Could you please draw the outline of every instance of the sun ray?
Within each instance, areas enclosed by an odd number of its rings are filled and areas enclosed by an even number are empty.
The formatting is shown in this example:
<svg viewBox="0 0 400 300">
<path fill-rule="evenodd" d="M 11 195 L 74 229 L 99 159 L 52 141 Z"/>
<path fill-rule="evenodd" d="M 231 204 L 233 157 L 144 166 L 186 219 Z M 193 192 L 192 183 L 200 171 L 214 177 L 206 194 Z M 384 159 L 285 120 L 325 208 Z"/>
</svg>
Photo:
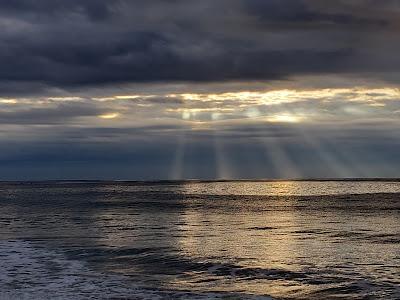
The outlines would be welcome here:
<svg viewBox="0 0 400 300">
<path fill-rule="evenodd" d="M 269 137 L 260 139 L 261 144 L 264 146 L 265 151 L 264 153 L 267 157 L 267 159 L 271 164 L 273 168 L 273 177 L 278 179 L 289 178 L 293 179 L 303 177 L 299 169 L 288 154 L 287 151 L 280 140 L 280 137 Z"/>
<path fill-rule="evenodd" d="M 227 161 L 227 154 L 224 148 L 223 139 L 223 137 L 219 136 L 218 137 L 218 133 L 215 128 L 213 131 L 213 140 L 215 156 L 216 171 L 216 175 L 218 179 L 231 179 L 233 178 L 232 173 L 230 169 L 230 165 Z"/>
<path fill-rule="evenodd" d="M 178 135 L 176 139 L 175 150 L 175 154 L 172 163 L 171 167 L 171 171 L 169 177 L 170 180 L 180 180 L 184 179 L 184 169 L 185 165 L 184 164 L 185 151 L 186 143 L 186 132 L 183 130 L 178 132 Z"/>
</svg>

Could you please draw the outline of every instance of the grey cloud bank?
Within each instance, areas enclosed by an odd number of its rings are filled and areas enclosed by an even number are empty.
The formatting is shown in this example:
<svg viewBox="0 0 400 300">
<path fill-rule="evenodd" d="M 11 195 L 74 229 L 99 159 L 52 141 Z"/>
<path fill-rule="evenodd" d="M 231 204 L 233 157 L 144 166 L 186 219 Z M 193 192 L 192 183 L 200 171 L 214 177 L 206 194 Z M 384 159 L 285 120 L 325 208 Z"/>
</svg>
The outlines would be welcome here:
<svg viewBox="0 0 400 300">
<path fill-rule="evenodd" d="M 187 81 L 266 80 L 288 78 L 295 75 L 333 73 L 346 74 L 350 73 L 392 80 L 385 72 L 398 72 L 399 64 L 397 56 L 399 46 L 395 38 L 398 32 L 398 19 L 400 8 L 397 1 L 339 1 L 329 3 L 309 0 L 263 1 L 253 0 L 187 1 L 104 1 L 49 1 L 17 0 L 13 1 L 0 1 L 0 22 L 2 29 L 0 36 L 0 86 L 3 93 L 10 94 L 28 90 L 52 88 L 70 89 L 79 86 L 98 86 L 118 83 L 168 81 Z"/>
</svg>

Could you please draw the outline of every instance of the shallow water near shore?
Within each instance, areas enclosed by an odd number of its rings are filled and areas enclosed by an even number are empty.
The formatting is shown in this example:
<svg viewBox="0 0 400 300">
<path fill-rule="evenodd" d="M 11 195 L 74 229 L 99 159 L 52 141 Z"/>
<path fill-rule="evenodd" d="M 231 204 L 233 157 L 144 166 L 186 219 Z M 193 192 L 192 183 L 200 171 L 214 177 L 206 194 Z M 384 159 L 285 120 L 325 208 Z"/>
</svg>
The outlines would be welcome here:
<svg viewBox="0 0 400 300">
<path fill-rule="evenodd" d="M 117 299 L 297 299 L 400 299 L 400 182 L 370 181 L 284 181 L 280 182 L 186 182 L 174 183 L 84 182 L 0 183 L 0 299 L 72 299 L 108 298 Z"/>
</svg>

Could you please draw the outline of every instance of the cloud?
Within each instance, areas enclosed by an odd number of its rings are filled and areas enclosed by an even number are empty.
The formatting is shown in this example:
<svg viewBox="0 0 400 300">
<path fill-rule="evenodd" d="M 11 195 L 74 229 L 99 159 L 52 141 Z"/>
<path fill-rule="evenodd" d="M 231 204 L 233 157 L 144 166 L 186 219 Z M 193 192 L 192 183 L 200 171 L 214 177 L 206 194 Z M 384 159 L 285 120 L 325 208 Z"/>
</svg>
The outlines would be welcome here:
<svg viewBox="0 0 400 300">
<path fill-rule="evenodd" d="M 393 3 L 379 6 L 373 1 L 352 1 L 322 4 L 313 0 L 267 1 L 247 0 L 217 1 L 154 1 L 150 2 L 117 0 L 52 1 L 16 0 L 12 1 L 0 1 L 0 22 L 3 28 L 0 34 L 0 93 L 4 95 L 26 91 L 36 92 L 45 89 L 71 89 L 86 86 L 99 86 L 125 83 L 195 81 L 205 82 L 237 80 L 273 80 L 308 74 L 356 74 L 386 79 L 386 71 L 396 71 L 399 65 L 397 54 L 400 46 L 392 39 L 397 33 L 397 19 L 399 11 Z M 375 8 L 377 13 L 371 14 L 371 7 Z M 390 40 L 390 48 L 383 45 Z"/>
<path fill-rule="evenodd" d="M 53 178 L 57 173 L 64 178 L 92 177 L 115 178 L 172 178 L 216 177 L 222 173 L 217 167 L 224 163 L 231 168 L 230 176 L 236 178 L 266 177 L 371 176 L 398 176 L 399 128 L 400 95 L 397 87 L 400 67 L 398 34 L 400 9 L 398 1 L 356 0 L 321 1 L 317 0 L 202 0 L 145 1 L 139 0 L 18 0 L 10 1 L 0 0 L 0 146 L 1 178 Z"/>
<path fill-rule="evenodd" d="M 364 26 L 379 27 L 387 25 L 386 20 L 372 17 L 359 17 L 356 12 L 351 12 L 343 10 L 335 11 L 331 11 L 332 5 L 327 4 L 315 7 L 313 4 L 314 1 L 300 0 L 286 0 L 288 1 L 270 0 L 266 1 L 260 0 L 253 0 L 244 2 L 245 7 L 249 13 L 257 17 L 259 21 L 271 25 L 275 24 L 282 27 L 289 26 L 294 29 L 301 30 L 313 28 L 344 26 Z M 335 7 L 341 7 L 337 5 Z"/>
<path fill-rule="evenodd" d="M 78 125 L 82 127 L 95 126 L 103 127 L 105 121 L 113 127 L 133 127 L 153 126 L 162 124 L 179 125 L 186 123 L 196 126 L 216 126 L 221 123 L 243 122 L 248 123 L 255 121 L 284 123 L 289 122 L 316 124 L 327 122 L 343 122 L 378 119 L 384 119 L 388 122 L 397 120 L 399 115 L 395 112 L 400 110 L 400 94 L 398 89 L 388 87 L 382 88 L 355 87 L 351 88 L 344 88 L 295 90 L 291 89 L 226 92 L 212 93 L 160 93 L 156 95 L 148 94 L 121 94 L 90 98 L 85 96 L 71 95 L 60 97 L 26 97 L 0 98 L 0 124 L 25 124 L 40 125 L 61 124 L 65 126 Z"/>
<path fill-rule="evenodd" d="M 31 107 L 27 107 L 27 105 L 20 106 L 15 109 L 12 106 L 6 110 L 0 110 L 0 124 L 30 124 L 34 125 L 55 124 L 73 124 L 74 120 L 81 117 L 93 117 L 105 112 L 105 109 L 91 104 L 90 101 L 86 102 L 80 101 L 81 102 L 51 103 L 47 103 L 44 105 L 39 106 L 35 104 Z"/>
</svg>

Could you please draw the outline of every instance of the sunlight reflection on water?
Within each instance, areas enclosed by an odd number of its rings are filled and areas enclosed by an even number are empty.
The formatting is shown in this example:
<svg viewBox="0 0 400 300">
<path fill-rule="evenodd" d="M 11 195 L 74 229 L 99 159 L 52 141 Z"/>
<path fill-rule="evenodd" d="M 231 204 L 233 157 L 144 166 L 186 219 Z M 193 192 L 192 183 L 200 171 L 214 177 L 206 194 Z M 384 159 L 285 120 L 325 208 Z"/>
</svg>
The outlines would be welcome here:
<svg viewBox="0 0 400 300">
<path fill-rule="evenodd" d="M 299 196 L 324 195 L 353 194 L 380 193 L 400 193 L 400 182 L 355 181 L 275 181 L 263 182 L 239 181 L 237 182 L 196 182 L 178 186 L 173 185 L 164 187 L 163 190 L 172 190 L 179 188 L 182 193 L 189 194 L 229 195 L 277 195 L 286 196 L 295 195 Z"/>
<path fill-rule="evenodd" d="M 395 299 L 400 296 L 398 271 L 400 267 L 400 199 L 399 194 L 372 194 L 348 195 L 365 191 L 393 191 L 399 188 L 399 183 L 371 182 L 277 182 L 269 183 L 247 182 L 220 182 L 216 183 L 192 183 L 167 185 L 115 183 L 105 184 L 69 184 L 2 185 L 0 189 L 0 239 L 20 241 L 36 251 L 43 251 L 36 265 L 41 265 L 40 273 L 50 281 L 57 275 L 58 285 L 62 285 L 64 276 L 68 279 L 72 272 L 79 284 L 76 289 L 77 299 L 86 293 L 79 288 L 90 278 L 97 282 L 104 278 L 113 289 L 113 294 L 119 297 L 136 290 L 152 292 L 148 295 L 188 299 L 221 293 L 221 297 L 239 295 L 239 300 L 252 296 L 270 295 L 278 298 L 303 299 L 339 298 L 352 299 L 376 298 Z M 64 264 L 80 266 L 65 274 L 45 259 L 49 252 Z M 5 276 L 14 269 L 13 262 L 10 258 L 6 270 L 0 269 Z M 306 196 L 268 196 L 266 191 L 279 191 L 270 194 L 296 195 L 302 191 Z M 24 277 L 38 273 L 27 265 L 24 269 Z M 342 195 L 308 196 L 315 194 L 327 194 L 333 191 Z M 21 252 L 21 257 L 29 255 L 29 251 Z M 43 292 L 44 287 L 39 284 L 36 289 Z M 23 275 L 14 274 L 16 282 Z M 1 290 L 11 289 L 3 284 Z M 31 287 L 23 285 L 22 290 Z"/>
</svg>

